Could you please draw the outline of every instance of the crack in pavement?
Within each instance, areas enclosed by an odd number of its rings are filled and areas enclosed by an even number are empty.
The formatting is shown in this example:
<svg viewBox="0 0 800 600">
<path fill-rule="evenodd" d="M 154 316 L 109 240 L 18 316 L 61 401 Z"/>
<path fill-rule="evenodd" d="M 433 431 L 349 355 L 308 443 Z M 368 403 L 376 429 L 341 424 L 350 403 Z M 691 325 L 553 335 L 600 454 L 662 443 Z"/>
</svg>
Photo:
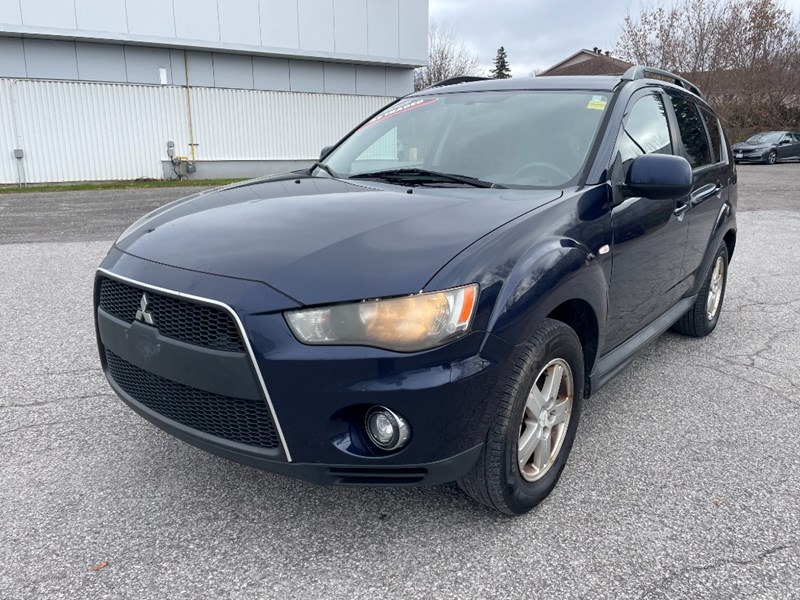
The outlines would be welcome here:
<svg viewBox="0 0 800 600">
<path fill-rule="evenodd" d="M 767 390 L 773 394 L 778 398 L 785 400 L 794 409 L 800 409 L 800 400 L 796 400 L 783 392 L 764 383 L 740 376 L 734 373 L 726 371 L 722 368 L 696 359 L 696 355 L 691 357 L 695 359 L 694 366 L 707 369 L 724 376 L 732 378 L 742 382 L 748 384 Z M 661 360 L 663 364 L 674 367 L 678 369 L 684 368 L 686 365 L 673 360 Z M 751 367 L 756 370 L 774 375 L 781 379 L 785 380 L 783 376 L 759 369 L 756 367 Z M 739 367 L 748 366 L 737 363 L 731 363 Z M 793 389 L 797 386 L 792 382 L 788 382 Z"/>
<path fill-rule="evenodd" d="M 782 544 L 768 548 L 764 550 L 751 559 L 746 559 L 726 558 L 718 560 L 707 565 L 690 566 L 672 572 L 658 581 L 647 589 L 639 596 L 639 600 L 646 598 L 659 591 L 673 581 L 688 573 L 699 572 L 708 572 L 727 565 L 752 566 L 777 553 L 796 547 L 796 543 L 790 544 Z"/>
<path fill-rule="evenodd" d="M 96 415 L 89 416 L 75 419 L 67 419 L 29 425 L 12 429 L 0 431 L 0 436 L 5 436 L 5 435 L 21 431 L 54 425 L 90 420 L 96 418 Z"/>
<path fill-rule="evenodd" d="M 750 302 L 739 305 L 732 306 L 728 312 L 744 312 L 748 309 L 753 308 L 758 308 L 762 309 L 765 307 L 790 307 L 795 304 L 800 303 L 800 299 L 794 299 L 788 301 L 778 302 L 767 300 L 759 301 L 751 300 Z"/>
<path fill-rule="evenodd" d="M 26 370 L 25 375 L 32 375 L 41 377 L 59 375 L 64 375 L 88 373 L 95 373 L 102 374 L 102 369 L 98 360 L 96 367 L 89 367 L 78 369 L 55 371 L 51 371 L 47 370 L 43 372 L 27 371 Z M 21 369 L 17 366 L 14 370 L 0 370 L 0 375 L 20 375 Z"/>
<path fill-rule="evenodd" d="M 775 362 L 774 360 L 765 358 L 760 354 L 772 347 L 757 351 L 750 357 L 746 355 L 731 355 L 743 357 L 747 362 L 737 362 L 728 358 L 712 353 L 706 355 L 718 360 L 724 364 L 738 368 L 751 369 L 763 374 L 772 376 L 784 382 L 790 388 L 800 392 L 800 385 L 796 384 L 790 377 L 783 373 L 771 371 L 755 364 L 755 357 L 768 362 Z M 694 358 L 698 360 L 697 364 L 714 368 L 701 360 L 706 357 L 694 354 Z M 734 373 L 729 373 L 730 376 L 736 377 Z M 764 384 L 760 384 L 765 387 L 769 387 Z"/>
<path fill-rule="evenodd" d="M 107 393 L 102 393 L 82 395 L 63 397 L 45 401 L 35 402 L 24 404 L 16 404 L 0 405 L 0 410 L 11 408 L 26 408 L 43 406 L 60 402 L 66 402 L 76 400 L 80 400 L 105 397 L 115 397 L 115 394 L 109 392 Z"/>
</svg>

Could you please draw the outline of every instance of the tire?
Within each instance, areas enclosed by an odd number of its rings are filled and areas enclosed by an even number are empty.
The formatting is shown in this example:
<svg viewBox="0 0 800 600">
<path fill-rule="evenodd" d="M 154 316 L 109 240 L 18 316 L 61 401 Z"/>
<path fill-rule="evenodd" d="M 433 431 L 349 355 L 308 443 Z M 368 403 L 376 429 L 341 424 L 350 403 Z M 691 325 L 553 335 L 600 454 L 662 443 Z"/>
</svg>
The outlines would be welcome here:
<svg viewBox="0 0 800 600">
<path fill-rule="evenodd" d="M 679 320 L 674 324 L 672 329 L 677 332 L 692 337 L 704 337 L 712 332 L 717 325 L 722 308 L 726 288 L 728 269 L 728 252 L 726 244 L 722 243 L 716 254 L 700 291 L 691 309 Z M 717 284 L 713 284 L 717 279 L 718 267 L 721 267 L 721 278 Z"/>
<path fill-rule="evenodd" d="M 538 330 L 519 351 L 505 377 L 498 385 L 499 402 L 495 418 L 487 433 L 486 442 L 475 467 L 458 482 L 462 490 L 473 499 L 499 512 L 511 515 L 524 514 L 545 499 L 555 486 L 565 465 L 573 443 L 578 424 L 584 387 L 584 368 L 582 347 L 574 330 L 559 321 L 546 319 Z M 522 446 L 532 453 L 522 466 L 518 458 L 523 439 L 528 441 Z M 561 381 L 555 394 L 540 393 L 549 385 L 555 386 L 555 381 Z M 536 418 L 531 407 L 541 410 Z M 549 408 L 548 399 L 556 402 Z M 563 373 L 557 380 L 558 369 Z M 532 390 L 536 384 L 538 394 Z"/>
<path fill-rule="evenodd" d="M 765 163 L 770 165 L 774 165 L 777 161 L 777 154 L 775 150 L 771 150 L 765 159 Z"/>
</svg>

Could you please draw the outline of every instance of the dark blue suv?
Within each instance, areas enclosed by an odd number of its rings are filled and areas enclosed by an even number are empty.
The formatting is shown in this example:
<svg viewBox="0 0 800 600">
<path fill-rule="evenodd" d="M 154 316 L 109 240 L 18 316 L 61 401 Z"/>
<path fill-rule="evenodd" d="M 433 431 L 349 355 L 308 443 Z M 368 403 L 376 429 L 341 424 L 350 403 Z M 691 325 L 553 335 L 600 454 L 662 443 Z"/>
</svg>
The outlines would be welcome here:
<svg viewBox="0 0 800 600">
<path fill-rule="evenodd" d="M 358 126 L 307 171 L 251 181 L 192 196 L 148 214 L 122 234 L 96 273 L 96 326 L 102 365 L 113 389 L 133 410 L 178 438 L 232 460 L 322 484 L 404 486 L 456 481 L 474 499 L 504 513 L 525 513 L 548 495 L 558 480 L 574 440 L 582 402 L 620 371 L 642 347 L 668 328 L 700 337 L 714 330 L 721 312 L 729 260 L 736 244 L 736 170 L 720 123 L 695 86 L 672 74 L 636 66 L 622 77 L 564 77 L 446 82 L 396 101 Z"/>
</svg>

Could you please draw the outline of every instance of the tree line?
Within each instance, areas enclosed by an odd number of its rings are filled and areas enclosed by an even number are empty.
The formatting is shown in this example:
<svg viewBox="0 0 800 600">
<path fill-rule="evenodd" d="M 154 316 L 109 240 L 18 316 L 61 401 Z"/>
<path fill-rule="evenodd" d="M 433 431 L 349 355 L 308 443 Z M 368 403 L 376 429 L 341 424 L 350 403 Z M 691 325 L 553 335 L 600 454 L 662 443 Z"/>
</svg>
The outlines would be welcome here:
<svg viewBox="0 0 800 600">
<path fill-rule="evenodd" d="M 725 123 L 734 141 L 758 130 L 800 128 L 800 29 L 789 11 L 777 0 L 679 0 L 668 4 L 662 1 L 644 8 L 635 16 L 627 14 L 614 52 L 618 57 L 633 63 L 662 68 L 681 75 L 698 85 Z"/>
<path fill-rule="evenodd" d="M 484 76 L 485 74 L 477 55 L 467 49 L 463 42 L 459 41 L 456 33 L 450 25 L 433 21 L 430 25 L 428 39 L 428 66 L 415 70 L 414 81 L 415 90 L 420 90 L 450 78 L 462 76 Z M 488 76 L 499 79 L 512 77 L 507 54 L 503 46 L 498 49 L 494 62 L 494 67 Z"/>
<path fill-rule="evenodd" d="M 780 0 L 655 0 L 634 15 L 629 12 L 622 21 L 620 32 L 613 55 L 629 62 L 660 68 L 680 74 L 699 86 L 725 123 L 735 140 L 760 129 L 800 129 L 800 26 Z M 429 35 L 429 65 L 415 72 L 415 89 L 421 89 L 451 77 L 466 76 L 512 77 L 508 55 L 503 45 L 497 51 L 493 67 L 487 74 L 478 57 L 459 41 L 456 32 L 447 24 L 433 23 Z"/>
</svg>

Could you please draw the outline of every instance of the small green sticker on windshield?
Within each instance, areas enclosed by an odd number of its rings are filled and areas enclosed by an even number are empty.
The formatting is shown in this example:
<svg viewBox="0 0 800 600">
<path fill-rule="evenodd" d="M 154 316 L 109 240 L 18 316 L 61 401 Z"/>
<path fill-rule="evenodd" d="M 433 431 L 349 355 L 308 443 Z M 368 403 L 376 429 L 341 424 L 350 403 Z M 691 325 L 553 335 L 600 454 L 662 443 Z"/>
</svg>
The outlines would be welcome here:
<svg viewBox="0 0 800 600">
<path fill-rule="evenodd" d="M 599 110 L 604 110 L 607 104 L 607 97 L 600 95 L 593 95 L 587 106 L 588 109 Z"/>
</svg>

